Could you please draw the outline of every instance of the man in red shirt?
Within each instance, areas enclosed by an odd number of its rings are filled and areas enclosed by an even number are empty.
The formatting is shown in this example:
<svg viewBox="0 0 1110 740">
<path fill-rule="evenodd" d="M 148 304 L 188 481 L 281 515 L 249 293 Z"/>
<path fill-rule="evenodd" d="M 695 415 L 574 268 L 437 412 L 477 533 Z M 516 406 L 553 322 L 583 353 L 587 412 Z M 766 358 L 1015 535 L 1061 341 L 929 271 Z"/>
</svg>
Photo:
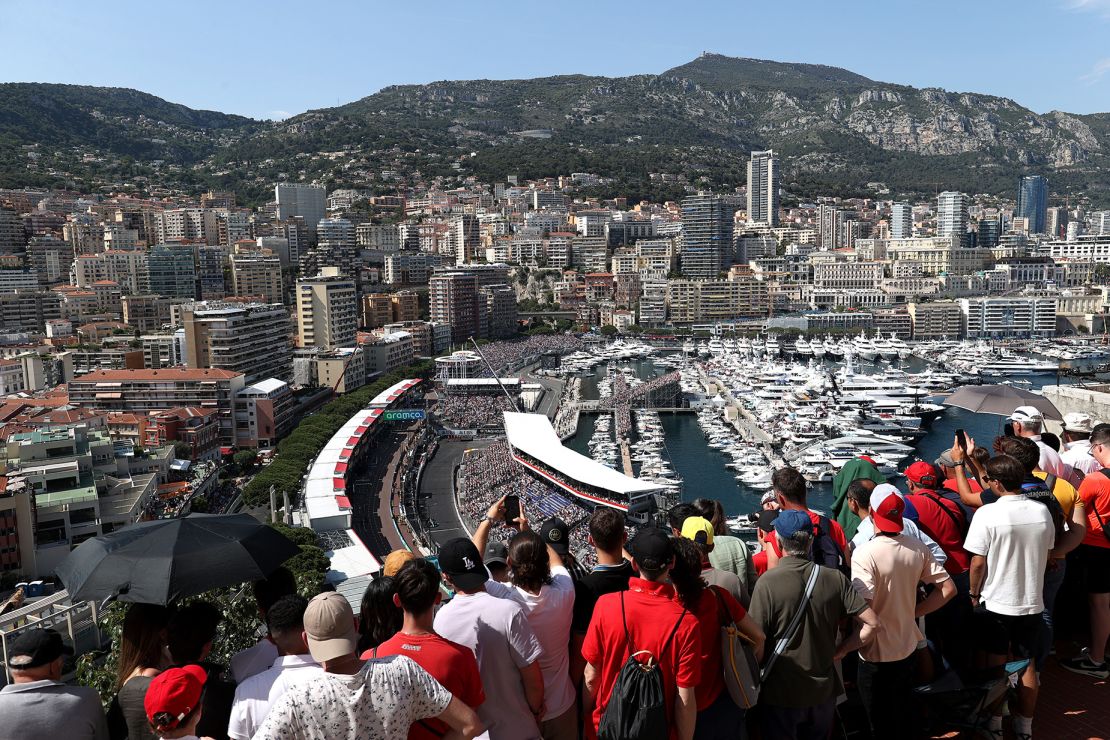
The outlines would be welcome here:
<svg viewBox="0 0 1110 740">
<path fill-rule="evenodd" d="M 908 482 L 908 493 L 905 498 L 911 503 L 916 513 L 918 527 L 940 545 L 947 558 L 944 567 L 952 577 L 967 573 L 971 557 L 963 548 L 963 542 L 967 527 L 967 522 L 963 511 L 955 501 L 944 497 L 936 491 L 938 479 L 933 466 L 923 461 L 918 461 L 909 466 L 904 473 Z"/>
<path fill-rule="evenodd" d="M 437 635 L 433 630 L 434 608 L 441 598 L 440 577 L 436 567 L 424 558 L 407 561 L 394 577 L 394 603 L 404 610 L 404 620 L 401 630 L 390 639 L 363 655 L 364 659 L 397 655 L 407 656 L 419 665 L 463 703 L 475 710 L 486 700 L 477 662 L 472 650 Z M 439 719 L 429 718 L 410 725 L 409 740 L 439 740 L 451 729 Z"/>
<path fill-rule="evenodd" d="M 671 740 L 692 740 L 696 721 L 695 688 L 701 680 L 700 666 L 701 644 L 697 618 L 676 602 L 674 588 L 665 581 L 674 561 L 673 545 L 665 532 L 656 528 L 644 528 L 628 543 L 634 569 L 639 571 L 640 577 L 629 578 L 629 591 L 605 594 L 598 599 L 582 650 L 586 663 L 584 683 L 587 694 L 593 698 L 592 728 L 596 731 L 606 710 L 619 673 L 632 652 L 646 651 L 657 662 L 662 674 Z M 648 655 L 637 656 L 647 661 Z"/>
<path fill-rule="evenodd" d="M 822 533 L 831 538 L 839 549 L 842 560 L 841 564 L 846 571 L 850 566 L 850 555 L 847 539 L 841 525 L 836 521 L 807 509 L 807 484 L 800 472 L 790 467 L 784 467 L 776 470 L 772 476 L 772 489 L 781 510 L 801 510 L 808 514 L 815 527 L 814 555 L 815 561 L 819 553 L 819 546 L 816 538 Z M 777 534 L 771 533 L 772 546 L 768 551 L 768 568 L 773 568 L 781 556 L 781 549 L 777 540 Z M 828 563 L 819 563 L 825 565 L 832 565 Z"/>
</svg>

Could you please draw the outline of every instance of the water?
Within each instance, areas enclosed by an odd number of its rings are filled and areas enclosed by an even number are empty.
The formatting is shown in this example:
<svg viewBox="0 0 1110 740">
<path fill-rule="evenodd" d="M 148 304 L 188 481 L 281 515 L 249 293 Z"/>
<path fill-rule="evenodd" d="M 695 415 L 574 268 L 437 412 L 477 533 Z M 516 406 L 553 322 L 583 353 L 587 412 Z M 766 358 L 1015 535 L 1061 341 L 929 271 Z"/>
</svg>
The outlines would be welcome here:
<svg viewBox="0 0 1110 740">
<path fill-rule="evenodd" d="M 724 466 L 731 458 L 709 447 L 693 413 L 664 414 L 661 419 L 665 434 L 667 451 L 676 471 L 683 480 L 683 500 L 705 497 L 719 499 L 730 516 L 757 510 L 762 491 L 748 488 L 736 480 L 732 471 Z M 902 467 L 906 467 L 918 458 L 932 462 L 943 451 L 952 447 L 956 430 L 961 428 L 979 444 L 989 448 L 995 436 L 1002 434 L 1003 417 L 971 412 L 953 407 L 949 407 L 932 425 L 927 435 L 918 441 L 915 455 L 907 458 Z M 587 444 L 594 431 L 596 415 L 582 414 L 576 435 L 566 442 L 567 446 L 583 454 L 589 454 Z M 808 496 L 810 507 L 830 511 L 833 500 L 832 485 L 825 483 L 812 485 Z M 604 374 L 604 365 L 599 365 L 595 375 L 583 378 L 582 397 L 585 401 L 598 398 L 597 382 Z M 637 376 L 645 380 L 663 372 L 647 360 L 624 363 L 633 367 Z M 1026 377 L 1034 390 L 1046 385 L 1070 382 L 1066 377 L 1047 374 Z M 918 358 L 912 357 L 898 362 L 896 366 L 908 372 L 917 372 L 925 369 L 928 364 Z M 881 365 L 856 363 L 861 373 L 881 372 Z"/>
</svg>

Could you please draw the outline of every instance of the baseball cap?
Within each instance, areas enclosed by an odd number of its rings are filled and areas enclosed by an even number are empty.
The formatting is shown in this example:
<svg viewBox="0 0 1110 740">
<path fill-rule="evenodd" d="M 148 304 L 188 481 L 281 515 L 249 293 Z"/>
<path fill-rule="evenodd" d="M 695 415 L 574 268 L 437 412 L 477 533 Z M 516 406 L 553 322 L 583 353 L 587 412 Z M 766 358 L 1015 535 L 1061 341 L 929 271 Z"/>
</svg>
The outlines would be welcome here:
<svg viewBox="0 0 1110 740">
<path fill-rule="evenodd" d="M 776 501 L 776 495 L 773 490 L 767 490 L 761 497 L 760 502 L 761 506 Z"/>
<path fill-rule="evenodd" d="M 144 699 L 144 708 L 149 721 L 159 733 L 173 730 L 199 706 L 207 678 L 206 670 L 198 665 L 188 665 L 180 668 L 171 668 L 154 677 L 146 691 Z"/>
<path fill-rule="evenodd" d="M 705 518 L 696 516 L 692 516 L 685 519 L 682 526 L 681 533 L 683 538 L 705 545 L 712 545 L 714 537 L 713 528 L 712 524 Z"/>
<path fill-rule="evenodd" d="M 788 538 L 801 531 L 807 531 L 812 532 L 814 526 L 808 512 L 799 510 L 784 510 L 779 512 L 779 516 L 774 521 L 774 528 L 776 533 L 779 537 Z"/>
<path fill-rule="evenodd" d="M 411 551 L 403 549 L 398 549 L 389 553 L 384 560 L 382 572 L 384 576 L 389 577 L 396 575 L 403 565 L 409 561 L 415 559 L 415 555 Z"/>
<path fill-rule="evenodd" d="M 1094 425 L 1092 418 L 1086 413 L 1077 412 L 1064 415 L 1063 423 L 1063 428 L 1065 431 L 1082 433 L 1092 433 Z"/>
<path fill-rule="evenodd" d="M 314 597 L 309 603 L 305 612 L 303 622 L 310 653 L 317 662 L 323 662 L 357 652 L 358 634 L 352 607 L 344 596 L 337 592 L 325 592 Z"/>
<path fill-rule="evenodd" d="M 9 667 L 16 669 L 29 669 L 47 665 L 63 655 L 73 655 L 73 649 L 64 645 L 60 634 L 52 629 L 37 628 L 24 631 L 12 642 L 9 651 Z"/>
<path fill-rule="evenodd" d="M 541 523 L 539 532 L 542 538 L 553 550 L 560 555 L 566 555 L 569 551 L 569 527 L 566 522 L 558 518 L 552 518 Z"/>
<path fill-rule="evenodd" d="M 508 550 L 506 544 L 498 542 L 492 542 L 487 545 L 484 558 L 484 562 L 487 566 L 492 564 L 507 565 Z"/>
<path fill-rule="evenodd" d="M 450 540 L 439 549 L 438 557 L 442 572 L 449 576 L 458 589 L 465 592 L 477 591 L 489 578 L 489 574 L 484 565 L 481 556 L 476 547 L 469 539 L 460 537 Z"/>
<path fill-rule="evenodd" d="M 905 509 L 905 502 L 902 496 L 894 486 L 889 484 L 881 484 L 875 488 L 870 497 L 870 516 L 877 532 L 888 533 L 894 533 L 901 532 L 903 528 L 903 513 Z"/>
<path fill-rule="evenodd" d="M 918 484 L 931 489 L 937 485 L 937 478 L 936 471 L 933 465 L 924 461 L 917 461 L 910 465 L 904 472 L 906 478 Z"/>
<path fill-rule="evenodd" d="M 1021 422 L 1026 421 L 1043 421 L 1043 413 L 1035 407 L 1029 406 L 1020 406 L 1014 410 L 1012 414 L 1008 417 L 1008 420 Z"/>
<path fill-rule="evenodd" d="M 758 515 L 757 526 L 759 530 L 767 534 L 771 533 L 774 529 L 774 523 L 780 514 L 780 510 L 761 510 Z"/>
<path fill-rule="evenodd" d="M 956 463 L 951 454 L 950 450 L 945 450 L 936 458 L 935 463 L 936 466 L 951 468 L 957 467 Z"/>
<path fill-rule="evenodd" d="M 638 564 L 651 571 L 661 570 L 670 563 L 674 555 L 673 548 L 670 538 L 664 530 L 656 527 L 647 527 L 639 530 L 628 545 L 628 549 Z"/>
</svg>

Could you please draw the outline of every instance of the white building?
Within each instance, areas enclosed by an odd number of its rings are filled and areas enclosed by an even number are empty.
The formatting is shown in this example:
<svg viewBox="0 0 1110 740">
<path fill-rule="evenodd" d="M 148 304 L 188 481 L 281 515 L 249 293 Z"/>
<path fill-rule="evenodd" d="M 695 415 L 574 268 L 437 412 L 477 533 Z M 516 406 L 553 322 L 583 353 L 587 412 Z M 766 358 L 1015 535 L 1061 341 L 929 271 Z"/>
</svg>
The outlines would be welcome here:
<svg viewBox="0 0 1110 740">
<path fill-rule="evenodd" d="M 1048 297 L 980 297 L 976 298 L 961 298 L 958 302 L 964 315 L 966 334 L 969 338 L 985 338 L 1009 336 L 1052 336 L 1056 329 L 1056 299 Z"/>
<path fill-rule="evenodd" d="M 894 203 L 892 207 L 890 231 L 890 237 L 896 239 L 910 238 L 914 236 L 913 232 L 914 222 L 912 206 L 907 203 Z"/>
<path fill-rule="evenodd" d="M 956 191 L 944 191 L 938 195 L 937 232 L 938 237 L 958 236 L 962 241 L 966 239 L 969 220 L 968 210 L 969 206 L 969 199 L 967 195 Z"/>
<path fill-rule="evenodd" d="M 779 163 L 772 150 L 765 151 L 752 151 L 747 170 L 747 215 L 749 221 L 777 226 L 779 222 Z"/>
</svg>

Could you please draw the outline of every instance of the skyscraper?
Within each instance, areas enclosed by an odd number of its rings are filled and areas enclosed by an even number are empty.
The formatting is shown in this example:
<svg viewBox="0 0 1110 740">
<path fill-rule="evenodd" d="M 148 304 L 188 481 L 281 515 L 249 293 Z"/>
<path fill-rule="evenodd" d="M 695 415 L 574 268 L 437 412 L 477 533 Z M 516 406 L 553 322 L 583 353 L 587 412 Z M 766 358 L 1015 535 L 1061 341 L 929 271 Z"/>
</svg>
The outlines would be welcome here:
<svg viewBox="0 0 1110 740">
<path fill-rule="evenodd" d="M 359 316 L 355 282 L 339 274 L 338 268 L 324 267 L 319 275 L 309 278 L 301 278 L 297 282 L 298 334 L 301 347 L 318 347 L 329 349 L 354 346 Z"/>
<path fill-rule="evenodd" d="M 277 217 L 282 220 L 302 217 L 311 239 L 315 239 L 318 222 L 325 217 L 326 190 L 324 186 L 304 183 L 280 183 L 275 186 L 275 198 L 277 205 Z"/>
<path fill-rule="evenodd" d="M 747 212 L 749 221 L 768 224 L 776 227 L 779 223 L 779 194 L 780 182 L 779 163 L 772 150 L 765 151 L 753 151 L 748 164 L 747 177 Z"/>
<path fill-rule="evenodd" d="M 1029 233 L 1040 234 L 1045 233 L 1046 219 L 1048 181 L 1043 175 L 1023 176 L 1019 181 L 1015 217 L 1029 219 Z"/>
<path fill-rule="evenodd" d="M 969 199 L 967 195 L 956 191 L 944 191 L 938 195 L 937 235 L 943 237 L 955 235 L 959 236 L 962 244 L 966 244 L 969 219 L 968 209 Z"/>
<path fill-rule="evenodd" d="M 726 265 L 726 256 L 732 253 L 734 211 L 727 206 L 723 197 L 709 193 L 700 193 L 682 199 L 682 238 L 681 271 L 684 276 L 694 278 L 714 278 Z"/>
<path fill-rule="evenodd" d="M 890 238 L 896 239 L 913 238 L 913 229 L 914 223 L 912 207 L 907 203 L 893 203 L 892 208 Z"/>
<path fill-rule="evenodd" d="M 429 308 L 430 320 L 434 323 L 451 325 L 452 343 L 459 344 L 465 343 L 469 337 L 481 337 L 481 314 L 484 313 L 478 287 L 478 278 L 473 274 L 461 271 L 437 272 L 429 281 Z"/>
</svg>

